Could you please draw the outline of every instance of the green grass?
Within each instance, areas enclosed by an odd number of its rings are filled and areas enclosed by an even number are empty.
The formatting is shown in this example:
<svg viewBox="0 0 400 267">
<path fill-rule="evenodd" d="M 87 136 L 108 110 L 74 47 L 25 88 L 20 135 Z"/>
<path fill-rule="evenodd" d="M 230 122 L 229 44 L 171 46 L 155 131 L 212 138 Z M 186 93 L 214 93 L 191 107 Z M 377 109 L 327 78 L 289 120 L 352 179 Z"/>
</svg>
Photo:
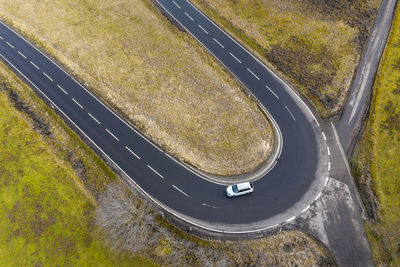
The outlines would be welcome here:
<svg viewBox="0 0 400 267">
<path fill-rule="evenodd" d="M 76 266 L 144 266 L 151 265 L 150 261 L 139 256 L 124 256 L 111 251 L 96 231 L 94 221 L 94 213 L 96 206 L 96 202 L 65 158 L 63 153 L 57 147 L 53 147 L 37 133 L 31 129 L 31 121 L 25 114 L 18 111 L 11 105 L 5 91 L 1 90 L 0 95 L 0 233 L 0 266 L 59 266 L 63 265 Z M 26 86 L 19 81 L 1 63 L 0 68 L 1 87 L 11 87 L 17 91 Z M 51 130 L 59 139 L 53 142 L 66 144 L 66 139 L 71 139 L 67 134 L 61 135 L 54 125 Z M 100 178 L 109 175 L 99 165 L 88 170 L 88 178 L 93 173 L 98 173 Z M 86 161 L 93 161 L 92 155 L 88 154 Z M 74 153 L 79 154 L 79 144 Z M 36 107 L 44 104 L 36 102 Z M 7 74 L 7 81 L 2 77 Z"/>
<path fill-rule="evenodd" d="M 366 223 L 367 234 L 371 244 L 374 258 L 377 265 L 384 265 L 389 264 L 393 266 L 400 266 L 400 9 L 397 8 L 395 20 L 393 24 L 392 29 L 379 69 L 374 88 L 374 94 L 372 106 L 372 110 L 359 151 L 353 159 L 359 173 L 364 174 L 361 169 L 368 165 L 373 181 L 373 188 L 378 200 L 379 204 L 378 218 L 376 223 L 370 221 Z"/>
</svg>

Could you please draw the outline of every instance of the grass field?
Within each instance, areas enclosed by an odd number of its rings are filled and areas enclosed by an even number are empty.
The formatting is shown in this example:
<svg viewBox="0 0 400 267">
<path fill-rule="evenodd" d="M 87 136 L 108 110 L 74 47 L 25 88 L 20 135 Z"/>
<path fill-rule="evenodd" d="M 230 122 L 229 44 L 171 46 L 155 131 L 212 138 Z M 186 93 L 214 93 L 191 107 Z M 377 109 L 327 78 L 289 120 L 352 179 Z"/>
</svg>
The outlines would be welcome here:
<svg viewBox="0 0 400 267">
<path fill-rule="evenodd" d="M 379 69 L 374 88 L 374 94 L 370 117 L 360 145 L 356 151 L 353 163 L 355 172 L 358 177 L 364 202 L 371 219 L 366 224 L 367 234 L 371 244 L 374 258 L 377 266 L 400 266 L 400 260 L 400 9 L 397 8 L 395 20 L 392 29 Z"/>
<path fill-rule="evenodd" d="M 150 261 L 138 256 L 121 256 L 111 250 L 95 231 L 94 222 L 94 214 L 96 203 L 91 194 L 85 187 L 70 164 L 64 158 L 64 154 L 52 149 L 40 135 L 30 128 L 35 126 L 29 117 L 15 109 L 11 104 L 4 90 L 8 85 L 3 77 L 12 77 L 3 64 L 0 64 L 0 201 L 0 266 L 7 266 L 152 266 Z M 89 176 L 96 174 L 100 177 L 105 176 L 100 169 L 87 172 Z"/>
<path fill-rule="evenodd" d="M 272 130 L 268 121 L 257 105 L 243 91 L 239 84 L 190 36 L 180 31 L 161 15 L 149 0 L 115 0 L 111 1 L 91 0 L 59 0 L 49 1 L 17 0 L 0 0 L 0 16 L 32 39 L 63 64 L 99 96 L 153 140 L 178 158 L 206 172 L 223 175 L 238 174 L 252 170 L 267 159 L 272 149 L 273 143 Z"/>
<path fill-rule="evenodd" d="M 359 59 L 362 45 L 368 35 L 369 29 L 375 15 L 375 8 L 379 5 L 380 0 L 333 1 L 296 1 L 266 0 L 262 1 L 252 0 L 231 1 L 221 0 L 192 0 L 196 5 L 255 53 L 261 59 L 291 82 L 317 109 L 324 117 L 334 114 L 343 104 Z M 311 4 L 317 2 L 318 5 Z"/>
</svg>

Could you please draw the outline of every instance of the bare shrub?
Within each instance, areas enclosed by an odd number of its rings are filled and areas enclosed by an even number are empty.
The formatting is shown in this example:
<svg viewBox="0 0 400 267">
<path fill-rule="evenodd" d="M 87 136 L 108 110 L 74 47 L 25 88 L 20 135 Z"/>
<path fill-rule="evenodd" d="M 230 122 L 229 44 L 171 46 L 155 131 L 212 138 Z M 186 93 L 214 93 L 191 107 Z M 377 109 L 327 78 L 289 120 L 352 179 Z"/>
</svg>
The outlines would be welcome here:
<svg viewBox="0 0 400 267">
<path fill-rule="evenodd" d="M 131 195 L 133 194 L 127 190 L 127 189 L 116 183 L 109 185 L 105 193 L 100 196 L 99 203 L 99 207 L 96 213 L 97 224 L 104 230 L 107 232 L 109 245 L 114 249 L 136 253 L 142 251 L 150 245 L 154 245 L 156 240 L 156 231 L 154 231 L 156 223 L 154 218 L 150 211 L 149 207 L 141 201 Z"/>
</svg>

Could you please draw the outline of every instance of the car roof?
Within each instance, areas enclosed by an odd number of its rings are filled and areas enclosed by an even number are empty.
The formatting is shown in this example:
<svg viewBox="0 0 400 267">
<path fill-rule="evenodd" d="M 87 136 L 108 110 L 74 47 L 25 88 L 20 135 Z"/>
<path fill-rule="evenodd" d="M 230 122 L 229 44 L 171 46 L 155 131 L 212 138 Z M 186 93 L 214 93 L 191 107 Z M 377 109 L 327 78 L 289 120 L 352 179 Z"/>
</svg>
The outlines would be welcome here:
<svg viewBox="0 0 400 267">
<path fill-rule="evenodd" d="M 248 189 L 252 187 L 251 186 L 249 182 L 243 182 L 245 183 L 241 183 L 237 184 L 238 190 Z"/>
</svg>

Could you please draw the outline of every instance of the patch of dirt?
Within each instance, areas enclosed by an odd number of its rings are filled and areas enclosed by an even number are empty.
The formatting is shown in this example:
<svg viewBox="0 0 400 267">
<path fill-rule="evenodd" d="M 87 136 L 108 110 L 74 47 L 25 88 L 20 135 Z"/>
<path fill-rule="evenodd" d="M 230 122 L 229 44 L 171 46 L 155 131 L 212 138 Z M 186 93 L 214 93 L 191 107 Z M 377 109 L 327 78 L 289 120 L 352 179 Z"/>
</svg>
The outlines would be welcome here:
<svg viewBox="0 0 400 267">
<path fill-rule="evenodd" d="M 28 104 L 21 99 L 17 92 L 16 92 L 10 88 L 3 82 L 4 83 L 0 83 L 0 90 L 2 90 L 8 93 L 8 97 L 11 103 L 13 103 L 14 107 L 18 110 L 28 115 L 28 116 L 32 121 L 34 130 L 41 134 L 42 135 L 50 137 L 54 137 L 50 129 L 50 128 L 49 124 L 45 122 L 42 118 L 33 111 Z"/>
</svg>

